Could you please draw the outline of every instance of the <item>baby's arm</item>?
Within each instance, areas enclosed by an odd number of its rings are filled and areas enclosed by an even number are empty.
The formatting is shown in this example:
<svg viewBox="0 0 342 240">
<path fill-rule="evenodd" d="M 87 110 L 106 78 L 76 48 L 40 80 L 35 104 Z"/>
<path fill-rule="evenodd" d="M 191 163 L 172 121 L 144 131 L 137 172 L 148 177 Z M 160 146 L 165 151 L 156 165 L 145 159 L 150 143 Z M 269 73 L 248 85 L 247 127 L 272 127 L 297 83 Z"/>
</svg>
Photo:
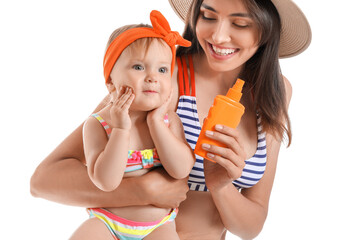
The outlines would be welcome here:
<svg viewBox="0 0 342 240">
<path fill-rule="evenodd" d="M 105 192 L 96 187 L 90 179 L 84 164 L 85 160 L 84 153 L 82 131 L 83 127 L 83 123 L 67 137 L 37 166 L 31 178 L 30 185 L 30 189 L 32 196 L 68 205 L 83 207 L 119 207 L 143 205 L 153 205 L 164 208 L 177 208 L 181 202 L 185 200 L 188 189 L 187 180 L 176 180 L 168 175 L 163 169 L 159 168 L 141 176 L 132 178 L 124 178 L 118 188 L 111 192 Z M 98 112 L 109 104 L 110 96 L 108 95 L 98 106 L 94 112 Z M 160 189 L 165 189 L 164 194 L 160 194 Z"/>
<path fill-rule="evenodd" d="M 109 114 L 110 112 L 110 124 L 113 128 L 107 143 L 107 137 L 103 128 L 97 120 L 93 118 L 89 118 L 84 125 L 84 136 L 83 134 L 85 156 L 87 164 L 89 176 L 95 185 L 104 191 L 113 191 L 119 186 L 123 177 L 126 166 L 130 137 L 131 121 L 128 112 L 128 110 L 134 98 L 134 96 L 131 89 L 126 89 L 126 92 L 123 88 L 116 99 L 111 104 Z"/>
<path fill-rule="evenodd" d="M 88 174 L 93 183 L 99 188 L 104 191 L 111 191 L 115 190 L 122 180 L 127 160 L 127 155 L 129 144 L 129 130 L 116 128 L 113 128 L 110 138 L 108 140 L 105 131 L 96 118 L 90 117 L 85 123 L 83 131 L 84 147 L 86 161 Z"/>
<path fill-rule="evenodd" d="M 177 179 L 181 179 L 188 176 L 195 162 L 195 158 L 192 150 L 187 143 L 185 138 L 182 124 L 178 116 L 175 112 L 171 111 L 168 114 L 170 126 L 168 127 L 161 118 L 149 118 L 148 122 L 150 131 L 152 137 L 160 159 L 163 165 L 163 166 L 170 175 L 171 176 Z"/>
</svg>

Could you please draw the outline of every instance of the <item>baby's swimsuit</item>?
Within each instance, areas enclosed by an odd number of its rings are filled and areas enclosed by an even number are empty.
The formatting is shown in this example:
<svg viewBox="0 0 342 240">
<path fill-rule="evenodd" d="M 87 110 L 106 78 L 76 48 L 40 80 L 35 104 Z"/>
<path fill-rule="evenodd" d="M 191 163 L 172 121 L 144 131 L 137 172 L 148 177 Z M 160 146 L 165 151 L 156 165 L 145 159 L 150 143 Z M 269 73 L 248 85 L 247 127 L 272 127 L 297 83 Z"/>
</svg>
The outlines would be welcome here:
<svg viewBox="0 0 342 240">
<path fill-rule="evenodd" d="M 189 80 L 188 67 L 186 61 L 186 56 L 177 57 L 179 90 L 180 94 L 177 110 L 177 113 L 183 124 L 185 136 L 187 141 L 193 150 L 194 150 L 196 144 L 201 130 L 201 126 L 199 120 L 197 110 L 194 73 L 193 64 L 191 55 L 188 55 L 188 60 L 190 76 Z M 241 177 L 233 182 L 234 186 L 239 189 L 252 187 L 259 182 L 263 175 L 266 167 L 266 141 L 265 134 L 262 130 L 260 115 L 257 114 L 257 123 L 258 135 L 257 140 L 258 142 L 256 152 L 250 159 L 245 160 L 245 165 Z M 196 156 L 196 161 L 189 176 L 188 183 L 190 190 L 199 191 L 208 191 L 205 182 L 203 162 L 203 158 L 197 155 Z"/>
<path fill-rule="evenodd" d="M 152 222 L 138 222 L 125 219 L 118 216 L 102 208 L 89 208 L 87 210 L 91 218 L 95 217 L 99 219 L 106 224 L 112 235 L 114 239 L 127 240 L 136 240 L 145 238 L 149 234 L 154 230 L 160 226 L 167 223 L 174 221 L 177 215 L 178 209 L 172 209 L 168 215 L 159 220 Z M 125 172 L 130 172 L 135 171 L 140 169 L 144 169 L 157 167 L 161 165 L 156 149 L 148 149 L 139 151 L 135 151 L 129 150 L 128 155 L 128 159 L 126 167 Z M 98 120 L 104 128 L 109 139 L 111 133 L 111 129 L 101 116 L 97 114 L 91 115 Z M 165 122 L 168 125 L 168 121 L 166 117 Z"/>
</svg>

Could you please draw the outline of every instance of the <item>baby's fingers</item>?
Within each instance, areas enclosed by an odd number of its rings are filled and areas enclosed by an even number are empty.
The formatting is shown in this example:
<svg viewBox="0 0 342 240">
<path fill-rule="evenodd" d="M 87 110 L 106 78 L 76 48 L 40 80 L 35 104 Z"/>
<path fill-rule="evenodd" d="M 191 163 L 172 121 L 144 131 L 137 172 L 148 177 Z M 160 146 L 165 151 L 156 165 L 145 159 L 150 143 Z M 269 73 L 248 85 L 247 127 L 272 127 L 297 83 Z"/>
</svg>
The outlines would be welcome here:
<svg viewBox="0 0 342 240">
<path fill-rule="evenodd" d="M 165 115 L 169 107 L 172 97 L 172 89 L 170 93 L 170 94 L 163 104 L 157 109 L 159 109 L 158 111 L 162 113 L 164 114 L 162 115 Z"/>
<path fill-rule="evenodd" d="M 134 99 L 135 95 L 131 92 L 131 93 L 126 100 L 126 101 L 123 102 L 122 107 L 123 110 L 129 109 Z"/>
<path fill-rule="evenodd" d="M 122 90 L 120 88 L 120 92 L 116 102 L 116 106 L 119 108 L 124 109 L 129 108 L 134 98 L 134 95 L 132 89 L 128 87 L 126 87 L 121 95 Z"/>
<path fill-rule="evenodd" d="M 110 103 L 114 103 L 118 102 L 118 98 L 119 100 L 125 92 L 126 89 L 124 87 L 120 87 L 119 91 L 116 92 L 116 94 L 114 94 L 114 91 L 111 95 L 111 99 Z"/>
<path fill-rule="evenodd" d="M 167 106 L 170 104 L 173 94 L 173 89 L 171 89 L 170 93 L 164 104 Z"/>
</svg>

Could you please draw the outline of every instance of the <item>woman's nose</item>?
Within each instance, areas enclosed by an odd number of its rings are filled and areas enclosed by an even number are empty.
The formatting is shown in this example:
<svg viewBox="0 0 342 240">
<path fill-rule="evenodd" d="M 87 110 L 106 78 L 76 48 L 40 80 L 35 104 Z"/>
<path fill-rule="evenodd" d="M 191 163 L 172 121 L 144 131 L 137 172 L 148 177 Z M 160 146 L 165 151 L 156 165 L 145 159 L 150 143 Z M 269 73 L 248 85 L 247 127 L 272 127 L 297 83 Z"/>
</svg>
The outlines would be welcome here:
<svg viewBox="0 0 342 240">
<path fill-rule="evenodd" d="M 214 43 L 219 45 L 224 43 L 227 42 L 231 41 L 231 30 L 228 22 L 224 21 L 219 21 L 213 30 L 212 38 L 214 42 Z"/>
</svg>

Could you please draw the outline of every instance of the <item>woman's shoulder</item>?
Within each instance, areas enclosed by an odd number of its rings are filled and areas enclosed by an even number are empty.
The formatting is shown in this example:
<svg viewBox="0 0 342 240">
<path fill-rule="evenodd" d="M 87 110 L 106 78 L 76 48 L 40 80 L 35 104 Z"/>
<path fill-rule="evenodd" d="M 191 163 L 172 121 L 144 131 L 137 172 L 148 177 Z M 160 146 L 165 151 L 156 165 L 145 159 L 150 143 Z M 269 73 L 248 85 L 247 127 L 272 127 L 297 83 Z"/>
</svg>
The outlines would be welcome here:
<svg viewBox="0 0 342 240">
<path fill-rule="evenodd" d="M 284 83 L 286 95 L 287 102 L 287 106 L 289 105 L 292 95 L 292 86 L 289 80 L 283 75 L 282 76 Z"/>
<path fill-rule="evenodd" d="M 110 94 L 107 94 L 102 101 L 101 101 L 93 112 L 94 113 L 98 112 L 107 106 L 108 106 L 109 103 L 111 99 Z"/>
</svg>

